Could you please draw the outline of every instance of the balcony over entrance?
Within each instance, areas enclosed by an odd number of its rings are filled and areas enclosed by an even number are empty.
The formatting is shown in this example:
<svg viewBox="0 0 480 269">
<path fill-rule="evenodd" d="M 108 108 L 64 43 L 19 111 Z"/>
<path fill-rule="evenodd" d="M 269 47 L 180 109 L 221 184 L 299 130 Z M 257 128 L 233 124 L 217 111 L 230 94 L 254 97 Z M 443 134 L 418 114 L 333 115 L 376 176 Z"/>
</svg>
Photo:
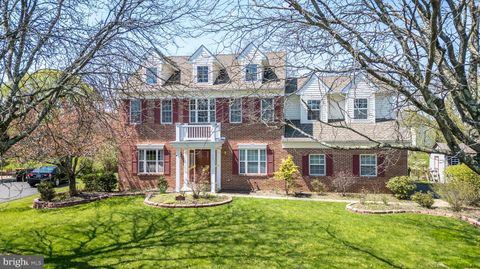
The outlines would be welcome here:
<svg viewBox="0 0 480 269">
<path fill-rule="evenodd" d="M 211 123 L 207 124 L 176 124 L 176 141 L 174 142 L 193 141 L 216 142 L 221 141 L 220 123 Z"/>
</svg>

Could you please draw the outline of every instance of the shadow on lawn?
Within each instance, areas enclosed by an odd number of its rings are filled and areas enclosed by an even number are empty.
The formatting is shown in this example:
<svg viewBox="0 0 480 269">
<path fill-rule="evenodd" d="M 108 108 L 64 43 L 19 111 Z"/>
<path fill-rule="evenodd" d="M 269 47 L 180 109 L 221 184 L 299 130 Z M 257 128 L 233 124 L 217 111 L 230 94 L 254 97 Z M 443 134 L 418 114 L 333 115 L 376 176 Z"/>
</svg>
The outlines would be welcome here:
<svg viewBox="0 0 480 269">
<path fill-rule="evenodd" d="M 281 267 L 314 267 L 311 263 L 330 265 L 340 268 L 344 267 L 350 259 L 355 259 L 359 262 L 373 263 L 380 267 L 402 268 L 380 254 L 340 237 L 328 223 L 318 221 L 304 223 L 298 219 L 286 218 L 271 212 L 263 212 L 261 206 L 236 206 L 232 204 L 220 207 L 196 209 L 162 209 L 152 208 L 141 205 L 138 198 L 111 199 L 86 206 L 81 206 L 63 210 L 70 213 L 79 214 L 84 210 L 95 212 L 94 217 L 72 221 L 66 225 L 43 226 L 33 227 L 22 240 L 18 240 L 18 235 L 0 236 L 2 243 L 0 250 L 10 250 L 15 253 L 43 255 L 47 264 L 57 268 L 87 268 L 92 267 L 113 268 L 117 267 L 174 268 L 195 266 L 200 267 L 210 267 L 214 265 L 228 267 L 236 266 Z M 62 218 L 61 211 L 44 211 L 40 214 L 51 214 L 51 218 Z M 305 248 L 306 240 L 317 245 L 315 250 Z"/>
</svg>

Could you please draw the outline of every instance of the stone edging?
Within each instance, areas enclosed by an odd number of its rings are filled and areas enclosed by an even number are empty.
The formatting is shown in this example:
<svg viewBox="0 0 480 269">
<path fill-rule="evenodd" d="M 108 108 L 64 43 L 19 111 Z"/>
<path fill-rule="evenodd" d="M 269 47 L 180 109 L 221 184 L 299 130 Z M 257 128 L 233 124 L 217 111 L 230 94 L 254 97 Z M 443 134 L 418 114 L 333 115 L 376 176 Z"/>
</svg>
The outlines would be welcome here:
<svg viewBox="0 0 480 269">
<path fill-rule="evenodd" d="M 428 210 L 410 210 L 406 209 L 392 210 L 373 210 L 354 208 L 354 205 L 359 202 L 354 202 L 347 204 L 346 209 L 352 212 L 362 214 L 387 214 L 408 213 L 425 214 L 435 216 L 441 216 L 453 218 L 457 219 L 462 220 L 472 225 L 477 228 L 480 228 L 480 221 L 473 218 L 462 215 L 458 215 L 446 212 L 436 212 Z"/>
<path fill-rule="evenodd" d="M 77 205 L 87 203 L 104 199 L 112 197 L 117 197 L 134 196 L 145 195 L 145 192 L 118 192 L 114 193 L 103 193 L 103 194 L 87 196 L 85 199 L 75 201 L 55 202 L 50 202 L 42 201 L 38 198 L 34 199 L 33 203 L 32 208 L 37 209 L 49 209 L 60 208 Z"/>
<path fill-rule="evenodd" d="M 210 207 L 222 205 L 232 202 L 232 197 L 230 196 L 223 196 L 228 198 L 224 201 L 216 202 L 201 204 L 169 204 L 159 203 L 153 202 L 149 200 L 152 196 L 152 194 L 148 194 L 143 203 L 149 206 L 160 208 L 195 208 Z"/>
</svg>

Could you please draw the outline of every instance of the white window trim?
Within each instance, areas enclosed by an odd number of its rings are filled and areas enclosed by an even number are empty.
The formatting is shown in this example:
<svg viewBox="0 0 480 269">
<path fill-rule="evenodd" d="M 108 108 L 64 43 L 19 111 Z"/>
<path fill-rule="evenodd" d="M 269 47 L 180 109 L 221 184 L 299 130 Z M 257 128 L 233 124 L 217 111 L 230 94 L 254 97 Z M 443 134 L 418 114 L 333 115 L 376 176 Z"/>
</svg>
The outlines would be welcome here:
<svg viewBox="0 0 480 269">
<path fill-rule="evenodd" d="M 319 121 L 322 121 L 322 107 L 323 103 L 321 99 L 309 99 L 305 100 L 304 109 L 305 107 L 305 122 L 307 123 L 311 123 Z M 319 109 L 313 109 L 312 111 L 318 110 L 320 115 L 319 114 L 319 119 L 315 120 L 312 120 L 308 119 L 308 114 L 309 110 L 308 101 L 318 101 L 320 102 L 319 107 Z"/>
<path fill-rule="evenodd" d="M 216 102 L 215 98 L 199 98 L 197 99 L 190 99 L 188 103 L 189 122 L 191 123 L 206 124 L 211 123 L 215 123 L 216 121 Z M 198 100 L 208 100 L 208 111 L 207 109 L 208 117 L 208 121 L 206 122 L 199 122 L 198 119 Z M 192 121 L 191 112 L 192 114 L 191 103 L 193 100 L 195 103 L 195 110 L 194 108 L 195 114 L 195 121 Z M 210 116 L 212 111 L 215 113 L 212 120 Z M 213 101 L 214 108 L 210 110 L 210 106 Z"/>
<path fill-rule="evenodd" d="M 172 124 L 173 122 L 173 100 L 169 99 L 162 99 L 164 100 L 160 100 L 160 112 L 161 124 Z M 171 110 L 170 108 L 171 117 L 171 121 L 168 122 L 164 121 L 163 112 L 163 101 L 168 101 L 172 102 L 170 104 Z"/>
<path fill-rule="evenodd" d="M 129 120 L 128 118 L 129 124 L 141 124 L 142 120 L 142 101 L 138 99 L 132 99 L 128 102 L 130 102 L 129 107 Z M 138 101 L 139 103 L 140 110 L 139 111 L 140 115 L 139 120 L 138 122 L 133 122 L 132 119 L 132 101 Z"/>
<path fill-rule="evenodd" d="M 324 154 L 309 154 L 309 175 L 314 176 L 326 176 L 327 169 L 326 160 L 327 162 L 326 158 L 326 155 Z M 313 155 L 318 156 L 322 156 L 324 157 L 324 161 L 323 165 L 324 169 L 324 173 L 322 174 L 315 174 L 311 173 L 311 156 Z"/>
<path fill-rule="evenodd" d="M 239 175 L 246 176 L 264 176 L 268 174 L 268 158 L 267 154 L 266 145 L 265 148 L 258 148 L 260 147 L 254 148 L 240 148 L 239 146 L 238 167 L 239 171 Z M 241 155 L 240 151 L 242 150 L 247 150 L 245 151 L 252 150 L 257 150 L 258 158 L 257 157 L 258 167 L 258 173 L 248 173 L 248 163 L 247 158 L 248 159 L 247 153 L 246 151 L 245 156 L 246 160 L 244 161 L 245 165 L 245 173 L 241 173 L 240 170 L 242 160 L 241 159 Z M 260 152 L 261 150 L 265 150 L 265 173 L 261 173 L 261 167 Z"/>
<path fill-rule="evenodd" d="M 375 154 L 360 154 L 359 159 L 359 176 L 362 177 L 377 177 L 378 175 L 378 163 L 377 155 Z M 375 166 L 374 164 L 375 170 L 375 174 L 373 175 L 362 175 L 362 165 L 361 160 L 362 156 L 374 156 L 375 162 Z"/>
<path fill-rule="evenodd" d="M 159 73 L 158 67 L 154 66 L 150 66 L 145 68 L 145 83 L 149 85 L 154 85 L 158 83 L 158 71 Z M 148 81 L 149 71 L 151 69 L 155 69 L 154 78 L 154 82 L 150 82 Z"/>
<path fill-rule="evenodd" d="M 263 118 L 264 111 L 263 104 L 263 100 L 267 100 L 267 99 L 272 101 L 272 117 L 271 121 L 265 121 L 267 122 L 274 122 L 275 120 L 275 99 L 273 98 L 262 98 L 264 99 L 260 99 L 261 107 L 261 113 L 260 117 L 261 121 L 264 121 Z"/>
<path fill-rule="evenodd" d="M 137 174 L 140 175 L 163 175 L 165 172 L 164 144 L 140 144 L 142 145 L 137 145 Z M 159 152 L 161 149 L 163 155 L 162 156 L 162 171 L 154 172 L 146 172 L 147 162 L 146 157 L 146 151 L 148 150 L 156 150 L 156 155 L 155 166 L 158 170 L 159 161 L 158 156 L 159 156 Z M 139 155 L 142 149 L 144 152 L 144 157 L 143 155 L 144 160 L 142 161 Z M 143 166 L 143 171 L 146 171 L 144 172 L 140 172 L 140 164 L 144 165 Z"/>
<path fill-rule="evenodd" d="M 250 149 L 264 149 L 266 150 L 267 148 L 267 144 L 238 144 L 238 148 L 239 150 Z"/>
<path fill-rule="evenodd" d="M 258 82 L 259 80 L 259 75 L 260 65 L 257 63 L 249 63 L 245 65 L 244 72 L 244 80 L 247 82 Z M 254 80 L 247 80 L 247 69 L 249 65 L 255 65 L 256 67 L 256 79 Z"/>
<path fill-rule="evenodd" d="M 194 67 L 194 81 L 196 84 L 205 85 L 212 84 L 211 79 L 212 81 L 212 75 L 211 77 L 212 69 L 212 65 L 210 64 L 196 64 Z M 207 78 L 207 82 L 199 82 L 198 79 L 198 67 L 207 67 L 208 69 Z"/>
<path fill-rule="evenodd" d="M 369 122 L 370 120 L 370 102 L 369 98 L 365 97 L 360 97 L 356 98 L 353 98 L 352 107 L 352 120 L 358 122 Z M 367 117 L 363 119 L 357 118 L 355 118 L 355 112 L 356 108 L 355 107 L 355 100 L 357 100 L 358 99 L 363 99 L 367 100 L 366 116 Z"/>
<path fill-rule="evenodd" d="M 241 98 L 234 98 L 236 99 L 231 99 L 229 103 L 229 123 L 242 123 L 243 119 L 243 115 L 242 100 Z M 232 112 L 231 106 L 232 108 L 231 104 L 233 100 L 239 100 L 240 102 L 240 121 L 232 121 L 232 115 L 231 110 Z"/>
</svg>

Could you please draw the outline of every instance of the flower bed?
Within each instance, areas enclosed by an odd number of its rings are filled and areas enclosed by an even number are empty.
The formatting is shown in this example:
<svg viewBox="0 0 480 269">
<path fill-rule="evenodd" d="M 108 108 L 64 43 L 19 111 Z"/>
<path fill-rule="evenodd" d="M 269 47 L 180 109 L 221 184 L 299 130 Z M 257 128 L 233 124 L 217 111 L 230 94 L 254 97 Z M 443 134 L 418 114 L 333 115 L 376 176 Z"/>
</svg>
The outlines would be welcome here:
<svg viewBox="0 0 480 269">
<path fill-rule="evenodd" d="M 33 203 L 32 208 L 37 209 L 47 209 L 60 208 L 82 204 L 104 199 L 112 197 L 131 196 L 145 195 L 145 192 L 114 192 L 110 193 L 81 193 L 77 196 L 72 197 L 62 194 L 64 193 L 57 194 L 57 197 L 63 197 L 62 199 L 58 199 L 49 202 L 40 200 L 39 198 L 36 198 Z"/>
<path fill-rule="evenodd" d="M 473 210 L 473 214 L 471 209 L 466 212 L 454 212 L 444 209 L 436 208 L 438 209 L 426 209 L 418 207 L 411 205 L 402 206 L 401 204 L 396 204 L 396 206 L 391 208 L 386 207 L 381 209 L 378 209 L 371 205 L 367 203 L 363 205 L 357 202 L 347 204 L 346 209 L 350 211 L 355 213 L 366 214 L 387 214 L 406 213 L 429 214 L 427 215 L 442 216 L 449 217 L 459 219 L 467 222 L 475 227 L 480 228 L 480 220 L 478 216 L 479 212 L 477 210 Z"/>
<path fill-rule="evenodd" d="M 221 205 L 229 203 L 232 201 L 232 197 L 228 196 L 218 195 L 213 195 L 203 196 L 195 200 L 191 194 L 185 195 L 185 200 L 177 200 L 176 197 L 180 195 L 173 193 L 169 194 L 149 194 L 144 201 L 145 204 L 150 206 L 164 208 L 188 208 L 209 207 Z"/>
</svg>

